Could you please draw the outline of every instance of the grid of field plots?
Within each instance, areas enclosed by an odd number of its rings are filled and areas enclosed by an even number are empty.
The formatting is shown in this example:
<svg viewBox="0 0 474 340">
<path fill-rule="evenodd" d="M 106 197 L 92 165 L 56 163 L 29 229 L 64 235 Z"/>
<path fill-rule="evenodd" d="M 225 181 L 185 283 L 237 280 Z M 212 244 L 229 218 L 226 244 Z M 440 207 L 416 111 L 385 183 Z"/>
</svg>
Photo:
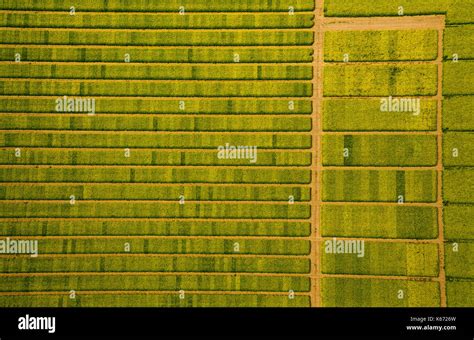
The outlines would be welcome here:
<svg viewBox="0 0 474 340">
<path fill-rule="evenodd" d="M 112 0 L 4 0 L 0 5 L 0 306 L 125 306 L 184 307 L 474 306 L 474 122 L 472 109 L 474 102 L 474 1 L 436 0 L 344 0 L 215 1 L 211 0 L 128 1 Z"/>
</svg>

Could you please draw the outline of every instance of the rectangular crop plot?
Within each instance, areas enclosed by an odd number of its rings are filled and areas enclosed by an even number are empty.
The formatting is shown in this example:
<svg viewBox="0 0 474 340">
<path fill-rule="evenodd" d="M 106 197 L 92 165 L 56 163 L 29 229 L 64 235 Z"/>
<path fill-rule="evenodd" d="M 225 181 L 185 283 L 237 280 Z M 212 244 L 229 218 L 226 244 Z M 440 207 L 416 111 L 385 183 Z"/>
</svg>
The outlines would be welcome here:
<svg viewBox="0 0 474 340">
<path fill-rule="evenodd" d="M 400 280 L 355 279 L 347 278 L 324 278 L 322 281 L 322 293 L 323 305 L 326 307 L 439 307 L 439 284 L 435 282 L 424 282 Z"/>
<path fill-rule="evenodd" d="M 446 20 L 448 24 L 463 24 L 474 23 L 474 2 L 471 0 L 465 1 L 467 0 L 451 0 L 449 3 L 449 9 L 447 15 Z"/>
<path fill-rule="evenodd" d="M 399 205 L 400 206 L 379 206 L 323 205 L 322 209 L 321 230 L 324 237 L 352 237 L 385 238 L 422 239 L 435 239 L 438 235 L 437 212 L 435 207 L 415 207 Z"/>
<path fill-rule="evenodd" d="M 171 236 L 268 236 L 301 237 L 311 236 L 311 226 L 309 222 L 282 221 L 216 221 L 210 220 L 206 221 L 176 220 L 154 220 L 150 219 L 144 220 L 104 220 L 97 219 L 89 220 L 85 224 L 83 220 L 56 220 L 52 219 L 40 221 L 33 219 L 24 221 L 0 220 L 0 235 L 5 236 Z"/>
<path fill-rule="evenodd" d="M 187 82 L 138 80 L 123 82 L 118 82 L 114 80 L 54 80 L 32 79 L 28 80 L 20 79 L 0 80 L 1 95 L 18 95 L 55 96 L 59 97 L 68 96 L 84 96 L 88 97 L 115 96 L 174 97 L 288 97 L 309 97 L 312 93 L 312 86 L 309 82 L 295 81 L 288 82 L 280 81 L 250 81 L 246 82 L 236 81 L 210 81 L 206 82 L 192 81 Z"/>
<path fill-rule="evenodd" d="M 80 255 L 72 257 L 68 255 L 39 255 L 35 260 L 35 266 L 31 266 L 31 257 L 20 257 L 16 258 L 6 257 L 0 257 L 0 263 L 4 273 L 26 273 L 31 272 L 35 273 L 50 272 L 125 272 L 230 272 L 259 273 L 263 272 L 272 273 L 310 273 L 310 261 L 307 259 L 284 257 L 275 258 L 225 257 L 220 256 L 206 257 L 178 256 L 141 256 L 129 255 L 125 256 L 87 255 Z"/>
<path fill-rule="evenodd" d="M 86 150 L 66 149 L 35 149 L 25 150 L 20 157 L 15 156 L 15 149 L 0 149 L 0 165 L 7 164 L 18 165 L 22 164 L 27 165 L 145 165 L 149 166 L 168 165 L 199 166 L 209 165 L 250 166 L 311 166 L 311 152 L 291 152 L 283 151 L 279 152 L 261 151 L 253 149 L 251 154 L 249 149 L 240 151 L 240 155 L 245 156 L 239 159 L 226 159 L 217 157 L 219 154 L 217 150 L 195 151 L 173 151 L 131 150 L 129 156 L 125 156 L 124 149 L 92 149 Z"/>
<path fill-rule="evenodd" d="M 470 242 L 466 241 L 462 242 L 458 241 L 457 243 L 457 247 L 453 244 L 447 243 L 445 246 L 445 258 L 446 276 L 454 278 L 467 278 L 474 279 L 474 242 Z"/>
<path fill-rule="evenodd" d="M 161 238 L 107 238 L 94 237 L 93 239 L 73 239 L 69 238 L 59 239 L 42 239 L 38 240 L 38 252 L 41 254 L 166 254 L 170 255 L 179 254 L 207 254 L 212 255 L 225 254 L 230 255 L 234 254 L 273 255 L 308 255 L 310 250 L 310 242 L 305 240 L 264 240 L 242 239 L 207 239 L 187 238 L 183 239 Z M 125 245 L 129 247 L 129 251 L 125 251 Z"/>
<path fill-rule="evenodd" d="M 384 16 L 399 16 L 399 6 L 403 6 L 405 15 L 441 14 L 446 13 L 447 7 L 447 1 L 441 1 L 411 0 L 401 0 L 394 2 L 391 0 L 384 0 L 374 1 L 368 4 L 366 0 L 325 0 L 325 16 L 348 17 Z"/>
<path fill-rule="evenodd" d="M 354 96 L 432 96 L 437 94 L 437 65 L 407 65 L 359 65 L 347 63 L 343 64 L 333 65 L 327 64 L 324 69 L 324 96 L 335 96 L 333 97 Z"/>
<path fill-rule="evenodd" d="M 448 169 L 443 172 L 443 196 L 445 202 L 460 203 L 474 203 L 474 169 L 471 168 L 467 169 Z"/>
<path fill-rule="evenodd" d="M 328 166 L 331 165 L 361 166 L 365 165 L 382 166 L 432 166 L 436 164 L 437 160 L 436 136 L 410 135 L 403 136 L 399 135 L 393 136 L 385 135 L 387 136 L 375 135 L 371 136 L 361 135 L 323 135 L 323 164 Z"/>
<path fill-rule="evenodd" d="M 363 257 L 358 257 L 358 254 L 327 253 L 326 242 L 333 243 L 332 239 L 321 242 L 322 262 L 322 273 L 345 274 L 379 275 L 400 276 L 419 276 L 434 277 L 438 276 L 438 246 L 435 244 L 416 244 L 397 242 L 374 242 L 366 241 L 364 248 L 365 253 Z"/>
<path fill-rule="evenodd" d="M 474 166 L 474 132 L 454 132 L 452 133 L 445 133 L 443 137 L 443 161 L 445 166 Z"/>
<path fill-rule="evenodd" d="M 420 98 L 392 98 L 401 102 L 404 100 L 403 108 L 399 107 L 399 112 L 384 112 L 383 107 L 385 98 L 377 99 L 355 99 L 357 98 L 346 99 L 326 98 L 323 102 L 323 129 L 326 131 L 431 131 L 436 130 L 437 104 L 435 100 L 425 99 L 420 99 L 420 105 L 416 107 L 408 104 Z M 405 111 L 406 108 L 411 111 Z"/>
<path fill-rule="evenodd" d="M 146 29 L 174 29 L 178 28 L 209 29 L 245 29 L 258 28 L 262 29 L 269 28 L 309 28 L 313 26 L 312 13 L 304 14 L 300 13 L 291 16 L 286 13 L 243 14 L 219 13 L 211 14 L 187 13 L 185 20 L 178 12 L 179 5 L 174 13 L 158 15 L 154 13 L 77 13 L 71 17 L 68 11 L 61 12 L 9 13 L 0 13 L 0 21 L 7 27 L 18 27 L 39 28 L 43 27 L 60 28 L 98 28 L 115 29 L 119 28 Z"/>
<path fill-rule="evenodd" d="M 60 62 L 111 62 L 124 63 L 126 53 L 130 56 L 130 63 L 233 63 L 237 54 L 241 63 L 307 63 L 312 61 L 312 49 L 307 47 L 294 48 L 288 49 L 284 47 L 268 49 L 246 47 L 242 48 L 237 47 L 219 48 L 192 46 L 194 47 L 178 47 L 171 49 L 161 47 L 139 46 L 96 46 L 92 45 L 85 47 L 69 45 L 64 46 L 50 45 L 20 45 L 13 47 L 4 45 L 0 51 L 0 61 L 14 61 L 16 52 L 20 54 L 22 60 L 31 61 Z"/>
<path fill-rule="evenodd" d="M 216 168 L 212 169 L 172 168 L 152 168 L 140 167 L 133 169 L 129 169 L 122 167 L 111 167 L 105 168 L 101 167 L 83 168 L 75 166 L 59 168 L 44 167 L 0 168 L 0 177 L 5 182 L 83 182 L 98 183 L 102 182 L 119 183 L 239 183 L 269 183 L 292 184 L 309 184 L 311 180 L 311 171 L 306 169 L 268 169 L 264 171 L 257 169 L 224 169 Z"/>
<path fill-rule="evenodd" d="M 25 147 L 29 148 L 40 147 L 63 148 L 123 148 L 184 149 L 217 150 L 218 146 L 232 145 L 255 146 L 259 150 L 282 149 L 311 149 L 311 135 L 298 133 L 290 134 L 250 134 L 246 133 L 220 134 L 207 134 L 187 133 L 161 134 L 137 132 L 122 132 L 118 135 L 116 131 L 104 132 L 79 132 L 65 131 L 51 132 L 38 130 L 34 133 L 26 132 L 0 132 L 0 147 Z"/>
<path fill-rule="evenodd" d="M 59 294 L 16 296 L 0 296 L 0 305 L 6 307 L 155 307 L 263 307 L 310 307 L 310 297 L 297 295 L 293 299 L 289 299 L 287 294 L 283 295 L 247 294 L 223 294 L 187 293 L 185 299 L 180 299 L 179 292 L 164 294 L 149 294 L 145 293 L 137 294 L 125 294 L 119 295 L 115 294 L 91 294 L 83 293 L 79 295 L 73 301 L 66 293 Z"/>
<path fill-rule="evenodd" d="M 447 281 L 447 303 L 449 307 L 472 307 L 474 304 L 474 297 L 472 293 L 471 293 L 474 289 L 474 281 Z"/>
<path fill-rule="evenodd" d="M 323 184 L 322 189 L 322 197 L 323 201 L 352 201 L 395 202 L 399 202 L 401 197 L 403 202 L 435 202 L 437 190 L 437 175 L 435 171 L 404 171 L 382 170 L 377 171 L 371 170 L 324 170 L 322 180 Z"/>
<path fill-rule="evenodd" d="M 15 28 L 0 30 L 0 44 L 39 44 L 62 45 L 86 45 L 129 46 L 229 46 L 250 46 L 254 45 L 271 46 L 304 45 L 311 45 L 313 41 L 313 33 L 309 30 L 294 30 L 266 31 L 262 30 L 224 31 L 216 30 L 190 31 L 183 29 L 172 32 L 155 30 L 156 31 L 125 30 L 89 29 L 54 29 L 20 30 Z"/>
<path fill-rule="evenodd" d="M 474 239 L 474 205 L 469 205 L 465 204 L 461 205 L 449 204 L 444 206 L 443 213 L 444 221 L 445 237 L 450 240 L 461 239 Z"/>
<path fill-rule="evenodd" d="M 388 31 L 329 31 L 325 32 L 324 43 L 324 60 L 330 62 L 342 62 L 346 54 L 349 61 L 401 61 L 424 60 L 434 60 L 437 56 L 437 31 L 431 30 L 405 30 L 395 31 L 392 30 Z"/>
<path fill-rule="evenodd" d="M 125 273 L 119 276 L 105 273 L 101 275 L 71 275 L 3 277 L 0 283 L 0 291 L 4 292 L 41 291 L 66 291 L 72 287 L 80 291 L 106 291 L 131 290 L 154 291 L 172 291 L 178 288 L 187 291 L 246 291 L 287 292 L 291 290 L 298 292 L 306 292 L 310 290 L 310 279 L 306 277 L 293 277 L 289 276 L 273 277 L 242 275 L 208 275 L 204 276 L 192 275 L 161 275 L 139 274 L 130 275 Z"/>
<path fill-rule="evenodd" d="M 444 35 L 444 58 L 448 60 L 453 58 L 455 53 L 458 58 L 462 60 L 461 63 L 463 63 L 465 59 L 474 59 L 474 51 L 473 47 L 474 43 L 474 25 L 462 25 L 457 26 L 449 26 L 445 28 Z M 466 11 L 465 6 L 467 2 L 463 1 L 463 10 L 458 12 L 462 12 Z"/>
<path fill-rule="evenodd" d="M 179 6 L 183 6 L 187 12 L 242 12 L 277 11 L 288 12 L 288 6 L 286 1 L 276 1 L 272 2 L 260 1 L 235 2 L 231 1 L 210 2 L 207 0 L 169 0 L 165 2 L 151 2 L 147 0 L 136 0 L 133 2 L 124 2 L 120 0 L 96 0 L 94 1 L 87 1 L 81 4 L 81 11 L 120 12 L 174 12 L 178 14 Z M 0 9 L 21 10 L 49 10 L 69 12 L 70 6 L 74 6 L 78 3 L 73 0 L 64 0 L 59 3 L 55 0 L 44 0 L 40 3 L 31 2 L 30 0 L 4 0 L 0 6 Z M 314 0 L 295 0 L 291 2 L 297 11 L 312 11 L 314 7 Z"/>
<path fill-rule="evenodd" d="M 308 65 L 236 65 L 232 64 L 218 65 L 179 65 L 148 65 L 144 63 L 133 63 L 92 65 L 85 63 L 72 66 L 65 64 L 31 64 L 21 63 L 14 66 L 10 64 L 0 64 L 0 78 L 27 78 L 50 79 L 89 79 L 164 80 L 258 80 L 299 79 L 312 80 L 312 67 Z"/>
<path fill-rule="evenodd" d="M 443 94 L 448 95 L 470 95 L 474 94 L 474 60 L 472 61 L 463 60 L 456 63 L 450 61 L 444 62 L 443 69 Z"/>
<path fill-rule="evenodd" d="M 295 131 L 306 132 L 311 131 L 311 117 L 278 117 L 264 116 L 257 119 L 253 117 L 241 117 L 237 119 L 231 116 L 200 117 L 184 116 L 177 117 L 171 116 L 161 116 L 105 115 L 50 114 L 16 115 L 14 120 L 11 114 L 0 114 L 0 125 L 6 130 L 79 130 L 102 131 L 214 131 L 269 131 L 273 132 L 284 131 Z"/>
<path fill-rule="evenodd" d="M 100 97 L 95 99 L 95 109 L 96 113 L 159 114 L 216 114 L 220 115 L 229 114 L 241 115 L 246 114 L 312 114 L 312 104 L 310 100 L 298 98 L 283 100 L 277 98 L 267 99 L 261 99 L 241 98 L 237 99 L 227 98 L 209 98 L 205 100 L 201 98 L 182 98 L 182 99 L 135 97 Z M 32 97 L 22 96 L 20 97 L 6 97 L 6 100 L 0 102 L 0 106 L 1 112 L 36 113 L 57 113 L 58 99 L 64 103 L 64 96 L 38 97 Z M 80 111 L 77 115 L 84 115 Z M 184 102 L 184 110 L 182 105 Z M 72 99 L 68 97 L 65 99 Z"/>
<path fill-rule="evenodd" d="M 0 189 L 0 199 L 5 200 L 68 200 L 71 194 L 78 200 L 178 200 L 182 194 L 187 200 L 224 200 L 237 201 L 241 200 L 262 201 L 288 201 L 290 195 L 297 201 L 310 201 L 310 188 L 298 186 L 277 186 L 269 187 L 248 185 L 244 186 L 201 186 L 197 184 L 193 186 L 181 186 L 177 184 L 173 186 L 168 186 L 149 184 L 109 184 L 105 183 L 63 184 L 36 184 L 26 183 L 8 184 L 4 183 Z"/>
<path fill-rule="evenodd" d="M 474 96 L 455 96 L 451 97 L 446 97 L 443 101 L 443 129 L 449 130 L 460 131 L 474 131 L 474 117 L 472 114 L 472 107 L 474 107 Z"/>
<path fill-rule="evenodd" d="M 310 218 L 310 206 L 306 204 L 263 204 L 259 205 L 245 204 L 192 203 L 180 204 L 178 203 L 146 202 L 79 202 L 73 205 L 68 202 L 33 201 L 16 203 L 15 201 L 5 201 L 0 206 L 0 217 L 11 217 L 61 217 L 65 218 L 80 217 L 141 218 L 224 218 L 228 219 L 237 218 L 300 219 Z"/>
</svg>

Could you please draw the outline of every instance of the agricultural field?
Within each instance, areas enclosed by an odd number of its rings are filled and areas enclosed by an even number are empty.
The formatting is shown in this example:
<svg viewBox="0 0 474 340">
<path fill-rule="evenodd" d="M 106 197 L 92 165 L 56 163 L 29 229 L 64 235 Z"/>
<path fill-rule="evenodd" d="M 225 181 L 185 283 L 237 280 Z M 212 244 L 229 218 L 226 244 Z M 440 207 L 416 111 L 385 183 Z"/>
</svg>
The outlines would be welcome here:
<svg viewBox="0 0 474 340">
<path fill-rule="evenodd" d="M 474 278 L 474 121 L 473 117 L 474 21 L 474 1 L 374 0 L 369 6 L 366 0 L 223 1 L 185 0 L 155 1 L 89 0 L 4 0 L 0 5 L 0 261 L 0 307 L 471 307 Z"/>
</svg>

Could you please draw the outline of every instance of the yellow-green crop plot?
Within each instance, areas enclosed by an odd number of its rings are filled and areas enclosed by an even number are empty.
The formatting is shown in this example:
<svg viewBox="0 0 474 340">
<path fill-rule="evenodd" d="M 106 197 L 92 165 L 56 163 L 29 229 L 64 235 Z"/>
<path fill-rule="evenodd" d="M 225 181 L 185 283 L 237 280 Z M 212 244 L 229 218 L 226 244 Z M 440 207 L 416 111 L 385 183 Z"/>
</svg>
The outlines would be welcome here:
<svg viewBox="0 0 474 340">
<path fill-rule="evenodd" d="M 218 0 L 125 1 L 121 0 L 3 0 L 0 4 L 0 302 L 0 307 L 430 307 L 473 306 L 474 253 L 474 81 L 474 1 L 454 0 L 291 0 Z"/>
</svg>

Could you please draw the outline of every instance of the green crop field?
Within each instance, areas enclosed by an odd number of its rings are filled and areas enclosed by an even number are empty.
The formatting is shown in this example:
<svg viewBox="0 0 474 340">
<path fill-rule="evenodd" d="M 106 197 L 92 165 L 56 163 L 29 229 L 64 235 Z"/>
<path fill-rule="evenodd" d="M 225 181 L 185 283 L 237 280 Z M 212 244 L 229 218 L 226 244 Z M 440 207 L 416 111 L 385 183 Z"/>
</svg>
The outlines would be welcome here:
<svg viewBox="0 0 474 340">
<path fill-rule="evenodd" d="M 445 98 L 443 105 L 443 127 L 445 130 L 464 131 L 474 131 L 474 120 L 472 117 L 471 110 L 474 104 L 474 96 L 453 96 Z"/>
<path fill-rule="evenodd" d="M 462 204 L 449 204 L 444 206 L 444 217 L 445 231 L 447 239 L 451 240 L 460 239 L 474 239 L 474 222 L 474 205 Z"/>
<path fill-rule="evenodd" d="M 27 279 L 24 277 L 12 277 L 6 278 L 0 282 L 0 291 L 5 292 L 22 291 L 22 289 L 27 289 L 31 291 L 42 291 L 43 287 L 47 287 L 49 291 L 59 291 L 65 286 L 69 286 L 73 287 L 77 290 L 94 291 L 100 291 L 104 289 L 111 291 L 118 290 L 124 287 L 133 287 L 139 290 L 147 291 L 152 291 L 157 288 L 163 291 L 170 291 L 174 290 L 178 287 L 183 290 L 224 291 L 236 290 L 237 291 L 251 291 L 288 292 L 290 289 L 296 292 L 307 292 L 310 288 L 309 279 L 304 277 L 257 277 L 249 275 L 211 275 L 202 277 L 186 275 L 170 275 L 166 276 L 144 275 L 122 275 L 119 282 L 114 276 L 79 275 L 48 277 L 43 277 L 39 276 Z"/>
<path fill-rule="evenodd" d="M 474 78 L 474 0 L 291 0 L 210 1 L 206 0 L 133 1 L 113 0 L 3 0 L 0 4 L 0 268 L 0 307 L 472 307 L 474 232 Z"/>
<path fill-rule="evenodd" d="M 472 49 L 472 45 L 474 42 L 474 25 L 464 25 L 462 26 L 455 26 L 447 27 L 444 34 L 444 58 L 452 61 L 455 54 L 462 60 L 467 59 L 474 59 L 474 50 Z"/>
<path fill-rule="evenodd" d="M 437 107 L 436 101 L 427 99 L 420 99 L 419 114 L 404 112 L 381 112 L 381 99 L 342 99 L 332 98 L 324 100 L 324 117 L 323 126 L 325 131 L 429 131 L 436 130 L 436 123 Z"/>
<path fill-rule="evenodd" d="M 388 305 L 396 307 L 435 307 L 439 306 L 439 285 L 434 282 L 400 281 L 398 280 L 379 280 L 340 278 L 327 278 L 322 281 L 323 286 L 325 307 L 383 307 Z M 401 290 L 406 298 L 400 299 L 399 296 Z"/>
<path fill-rule="evenodd" d="M 191 114 L 267 114 L 270 112 L 273 114 L 311 114 L 312 110 L 311 102 L 307 100 L 295 98 L 294 100 L 269 99 L 264 101 L 249 98 L 229 99 L 215 98 L 203 100 L 204 99 L 188 98 L 179 99 L 134 97 L 104 97 L 96 101 L 96 112 L 100 112 L 100 114 L 112 113 L 143 114 L 173 114 L 178 113 L 183 115 Z M 57 113 L 56 108 L 58 97 L 47 97 L 7 96 L 8 100 L 0 102 L 0 107 L 2 111 L 8 113 L 12 112 L 25 113 Z M 81 118 L 81 114 L 75 114 Z M 60 98 L 64 101 L 64 97 Z"/>
<path fill-rule="evenodd" d="M 370 165 L 381 166 L 398 165 L 411 166 L 434 165 L 436 162 L 436 138 L 429 136 L 361 136 L 348 134 L 343 136 L 339 135 L 325 135 L 322 142 L 327 146 L 323 151 L 323 165 Z"/>
<path fill-rule="evenodd" d="M 376 238 L 424 239 L 435 238 L 437 235 L 437 229 L 436 210 L 430 207 L 392 206 L 359 206 L 329 205 L 322 208 L 322 219 L 321 223 L 323 231 L 323 236 L 359 237 Z"/>
<path fill-rule="evenodd" d="M 454 63 L 450 61 L 444 62 L 444 87 L 443 92 L 447 95 L 467 95 L 474 94 L 474 77 L 473 75 L 474 71 L 474 61 L 465 61 Z"/>
<path fill-rule="evenodd" d="M 351 274 L 395 275 L 418 276 L 438 276 L 437 245 L 433 244 L 386 243 L 372 242 L 365 242 L 365 256 L 359 257 L 355 254 L 332 254 L 323 252 L 322 261 L 322 273 Z M 323 242 L 322 247 L 326 247 Z"/>
<path fill-rule="evenodd" d="M 398 202 L 401 195 L 404 202 L 436 202 L 437 179 L 435 171 L 404 171 L 382 170 L 378 171 L 368 170 L 327 170 L 323 172 L 323 182 L 327 184 L 323 189 L 322 195 L 323 201 L 338 201 L 345 202 L 349 201 L 360 202 L 366 201 L 379 202 Z"/>
<path fill-rule="evenodd" d="M 30 61 L 61 62 L 124 62 L 126 53 L 130 56 L 130 63 L 170 63 L 174 64 L 187 63 L 232 63 L 237 54 L 241 63 L 282 63 L 286 62 L 297 63 L 312 62 L 312 50 L 307 47 L 293 48 L 288 50 L 284 47 L 266 50 L 265 49 L 248 47 L 244 48 L 227 47 L 229 48 L 194 47 L 190 48 L 180 47 L 169 49 L 163 47 L 137 46 L 91 46 L 87 48 L 70 45 L 55 46 L 33 45 L 11 47 L 5 44 L 0 51 L 0 61 L 11 61 L 17 53 Z"/>
<path fill-rule="evenodd" d="M 437 68 L 433 65 L 402 65 L 404 66 L 372 65 L 368 66 L 362 65 L 336 65 L 326 66 L 324 70 L 324 95 L 329 97 L 356 96 L 431 96 L 436 94 L 437 76 Z"/>
<path fill-rule="evenodd" d="M 437 32 L 428 30 L 414 30 L 412 31 L 331 31 L 325 33 L 324 43 L 325 55 L 325 61 L 336 62 L 343 62 L 346 53 L 349 61 L 399 61 L 434 60 L 437 56 Z"/>
</svg>

